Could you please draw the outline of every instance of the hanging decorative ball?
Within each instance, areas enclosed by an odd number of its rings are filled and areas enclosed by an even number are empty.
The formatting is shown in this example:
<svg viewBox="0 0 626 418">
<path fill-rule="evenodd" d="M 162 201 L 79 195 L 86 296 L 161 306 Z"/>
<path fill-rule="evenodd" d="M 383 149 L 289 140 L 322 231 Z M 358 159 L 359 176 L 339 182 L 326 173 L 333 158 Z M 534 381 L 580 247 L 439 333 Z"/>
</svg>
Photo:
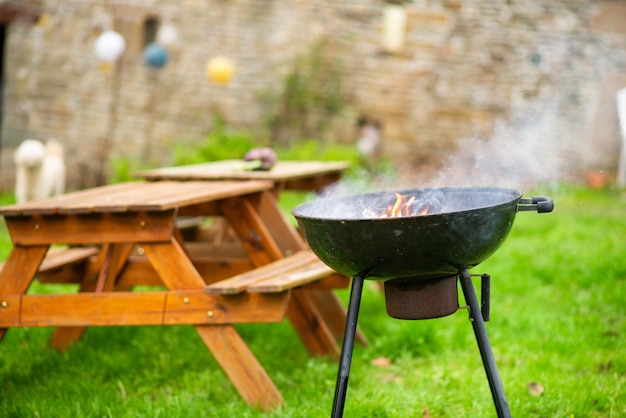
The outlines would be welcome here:
<svg viewBox="0 0 626 418">
<path fill-rule="evenodd" d="M 35 25 L 41 28 L 45 28 L 49 27 L 53 19 L 52 15 L 48 13 L 42 13 L 39 17 Z"/>
<path fill-rule="evenodd" d="M 232 61 L 228 58 L 223 56 L 217 56 L 210 59 L 207 64 L 206 69 L 207 77 L 212 81 L 217 84 L 224 85 L 228 84 L 232 77 L 234 73 L 234 65 Z"/>
<path fill-rule="evenodd" d="M 146 65 L 151 68 L 158 69 L 163 68 L 167 64 L 168 58 L 168 54 L 165 48 L 157 43 L 151 43 L 144 49 L 143 54 L 144 60 Z"/>
<path fill-rule="evenodd" d="M 115 62 L 120 58 L 124 51 L 126 46 L 126 43 L 122 35 L 114 31 L 104 31 L 97 39 L 94 46 L 96 57 L 103 62 L 111 63 Z"/>
<path fill-rule="evenodd" d="M 156 42 L 166 47 L 173 46 L 177 44 L 179 40 L 178 32 L 176 28 L 170 24 L 164 24 L 159 27 L 156 38 Z"/>
</svg>

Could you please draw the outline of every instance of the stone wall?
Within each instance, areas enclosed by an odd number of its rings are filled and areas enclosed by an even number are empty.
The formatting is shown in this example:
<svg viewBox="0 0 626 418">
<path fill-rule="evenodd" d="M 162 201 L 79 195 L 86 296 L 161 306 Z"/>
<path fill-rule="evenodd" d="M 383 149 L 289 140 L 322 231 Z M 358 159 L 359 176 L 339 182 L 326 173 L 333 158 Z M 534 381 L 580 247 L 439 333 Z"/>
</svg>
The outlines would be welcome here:
<svg viewBox="0 0 626 418">
<path fill-rule="evenodd" d="M 626 38 L 616 30 L 619 25 L 602 22 L 598 3 L 583 1 L 448 1 L 407 3 L 408 19 L 407 43 L 401 54 L 382 54 L 372 33 L 377 24 L 378 14 L 372 14 L 368 25 L 342 41 L 353 46 L 347 64 L 355 75 L 356 90 L 361 109 L 383 120 L 388 141 L 387 148 L 392 154 L 408 156 L 417 163 L 424 161 L 429 164 L 444 161 L 464 138 L 489 137 L 496 124 L 504 122 L 533 128 L 534 121 L 550 113 L 551 119 L 550 135 L 536 140 L 535 149 L 554 153 L 553 163 L 580 169 L 587 164 L 586 143 L 595 140 L 588 135 L 601 81 L 614 72 L 626 72 Z M 617 8 L 612 2 L 604 15 L 621 16 L 626 22 L 626 3 Z M 611 162 L 602 168 L 614 167 L 617 155 L 606 153 Z M 614 150 L 618 143 L 615 126 L 611 142 Z M 345 24 L 353 29 L 360 26 Z M 519 131 L 520 139 L 526 133 Z"/>
<path fill-rule="evenodd" d="M 438 166 L 470 137 L 489 137 L 499 123 L 514 121 L 553 114 L 551 134 L 541 138 L 539 150 L 570 167 L 585 167 L 585 144 L 593 143 L 589 128 L 602 82 L 609 74 L 626 72 L 626 40 L 616 16 L 626 17 L 624 2 L 513 0 L 418 0 L 402 5 L 407 12 L 406 45 L 397 53 L 386 53 L 381 46 L 383 1 L 277 0 L 123 0 L 102 2 L 87 0 L 40 0 L 42 15 L 37 25 L 11 24 L 7 29 L 2 138 L 3 154 L 25 137 L 56 138 L 66 145 L 70 188 L 87 187 L 102 181 L 97 174 L 106 154 L 130 156 L 152 164 L 168 164 L 170 152 L 176 144 L 203 140 L 211 129 L 212 113 L 218 111 L 231 126 L 261 131 L 269 109 L 264 97 L 279 92 L 295 58 L 308 52 L 317 39 L 325 39 L 325 53 L 337 58 L 342 68 L 347 107 L 330 135 L 341 141 L 353 141 L 355 119 L 362 114 L 382 122 L 385 153 L 400 164 Z M 169 49 L 169 63 L 159 71 L 147 69 L 142 60 L 144 22 L 151 17 L 178 30 L 180 44 Z M 94 40 L 105 28 L 120 31 L 129 44 L 120 62 L 109 72 L 103 72 L 93 53 Z M 222 54 L 234 59 L 237 74 L 227 86 L 218 86 L 208 81 L 204 70 L 209 57 Z M 614 154 L 602 162 L 609 170 L 615 165 Z M 609 152 L 619 145 L 618 139 L 609 140 Z"/>
</svg>

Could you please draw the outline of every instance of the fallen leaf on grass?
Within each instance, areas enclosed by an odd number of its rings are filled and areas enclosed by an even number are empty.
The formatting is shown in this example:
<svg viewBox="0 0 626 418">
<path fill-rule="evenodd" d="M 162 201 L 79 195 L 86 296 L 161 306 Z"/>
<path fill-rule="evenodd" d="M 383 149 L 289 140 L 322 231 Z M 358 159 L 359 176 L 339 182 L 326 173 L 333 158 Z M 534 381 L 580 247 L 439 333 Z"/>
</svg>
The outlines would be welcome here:
<svg viewBox="0 0 626 418">
<path fill-rule="evenodd" d="M 530 382 L 528 385 L 528 390 L 531 396 L 539 396 L 544 392 L 544 388 L 540 383 L 536 382 Z"/>
<path fill-rule="evenodd" d="M 604 374 L 609 373 L 612 369 L 613 365 L 611 360 L 608 361 L 604 363 L 600 363 L 598 366 L 598 372 L 602 374 Z"/>
<path fill-rule="evenodd" d="M 422 418 L 431 418 L 431 417 L 428 406 L 424 406 L 422 413 Z"/>
<path fill-rule="evenodd" d="M 380 381 L 383 383 L 401 383 L 402 381 L 402 377 L 400 374 L 396 373 L 386 373 L 380 376 Z"/>
<path fill-rule="evenodd" d="M 372 365 L 379 367 L 389 367 L 391 364 L 391 360 L 385 357 L 379 357 L 374 359 L 371 362 Z"/>
</svg>

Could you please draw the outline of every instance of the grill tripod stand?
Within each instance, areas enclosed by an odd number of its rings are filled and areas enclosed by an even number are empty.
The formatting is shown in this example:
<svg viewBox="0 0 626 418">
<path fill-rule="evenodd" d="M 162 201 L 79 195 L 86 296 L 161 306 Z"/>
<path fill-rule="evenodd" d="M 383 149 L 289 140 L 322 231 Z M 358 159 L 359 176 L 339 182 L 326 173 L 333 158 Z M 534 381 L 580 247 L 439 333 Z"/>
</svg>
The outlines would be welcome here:
<svg viewBox="0 0 626 418">
<path fill-rule="evenodd" d="M 487 334 L 483 316 L 471 279 L 470 274 L 467 269 L 461 269 L 459 278 L 465 299 L 469 306 L 470 318 L 490 387 L 498 418 L 510 418 L 511 414 L 504 391 Z M 338 418 L 343 417 L 343 413 L 347 391 L 350 368 L 356 332 L 364 279 L 363 275 L 354 275 L 352 282 L 346 324 L 335 391 L 331 418 Z"/>
</svg>

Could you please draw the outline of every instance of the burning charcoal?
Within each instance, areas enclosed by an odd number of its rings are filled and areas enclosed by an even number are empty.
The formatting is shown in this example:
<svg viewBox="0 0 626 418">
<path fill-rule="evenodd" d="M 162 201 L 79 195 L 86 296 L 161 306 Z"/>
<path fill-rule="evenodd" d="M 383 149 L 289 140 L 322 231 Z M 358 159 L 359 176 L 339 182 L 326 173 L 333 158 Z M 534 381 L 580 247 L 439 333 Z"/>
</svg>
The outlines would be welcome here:
<svg viewBox="0 0 626 418">
<path fill-rule="evenodd" d="M 266 148 L 254 148 L 247 152 L 243 159 L 247 163 L 243 166 L 245 170 L 258 170 L 265 171 L 269 170 L 274 166 L 277 161 L 277 156 L 274 150 L 270 148 L 264 147 Z"/>
</svg>

